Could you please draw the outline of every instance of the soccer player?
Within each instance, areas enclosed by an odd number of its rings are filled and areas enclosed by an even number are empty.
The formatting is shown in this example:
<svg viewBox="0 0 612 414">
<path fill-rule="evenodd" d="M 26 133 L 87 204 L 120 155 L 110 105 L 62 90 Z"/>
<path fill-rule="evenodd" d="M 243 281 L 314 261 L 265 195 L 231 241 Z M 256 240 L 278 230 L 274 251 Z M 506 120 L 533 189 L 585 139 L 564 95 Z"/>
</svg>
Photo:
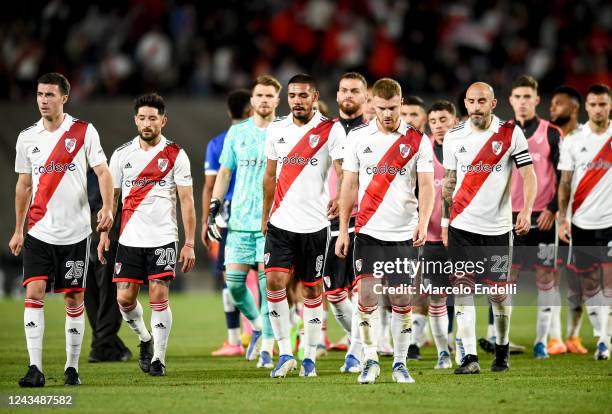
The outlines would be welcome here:
<svg viewBox="0 0 612 414">
<path fill-rule="evenodd" d="M 475 312 L 473 292 L 476 283 L 500 286 L 506 285 L 509 268 L 512 221 L 510 197 L 510 181 L 513 161 L 519 169 L 524 189 L 524 206 L 517 216 L 515 230 L 521 236 L 529 231 L 532 208 L 536 193 L 536 180 L 527 142 L 520 128 L 512 122 L 504 122 L 492 114 L 497 103 L 492 87 L 486 83 L 476 82 L 468 88 L 464 102 L 471 118 L 448 132 L 443 143 L 445 176 L 443 187 L 443 218 L 448 220 L 448 241 L 449 257 L 456 266 L 452 284 L 463 289 L 464 293 L 455 295 L 455 308 L 458 330 L 457 334 L 462 340 L 466 355 L 460 367 L 455 370 L 456 374 L 480 373 L 476 348 L 475 325 Z M 511 308 L 510 299 L 507 292 L 488 295 L 493 307 L 496 334 L 495 355 L 491 370 L 497 372 L 508 371 L 509 335 Z M 472 273 L 457 265 L 465 262 L 472 263 Z"/>
<path fill-rule="evenodd" d="M 335 245 L 339 230 L 339 221 L 337 217 L 331 220 L 331 236 L 323 275 L 325 295 L 328 301 L 336 319 L 351 339 L 344 363 L 340 370 L 344 373 L 360 371 L 360 363 L 362 350 L 357 318 L 354 313 L 354 305 L 348 295 L 353 288 L 355 275 L 353 265 L 352 251 L 353 245 L 349 246 L 349 254 L 347 258 L 340 258 L 335 255 Z M 342 75 L 340 79 L 336 98 L 339 111 L 339 117 L 329 134 L 340 142 L 345 142 L 350 131 L 367 123 L 363 116 L 363 107 L 367 99 L 367 82 L 361 73 L 349 72 Z M 330 191 L 330 199 L 336 199 L 342 180 L 342 170 L 338 168 L 339 172 L 332 168 L 329 173 Z M 356 209 L 354 209 L 351 215 L 349 226 L 350 240 L 353 238 Z M 340 167 L 342 159 L 338 161 L 334 166 Z"/>
<path fill-rule="evenodd" d="M 186 273 L 192 269 L 194 264 L 195 212 L 189 159 L 183 149 L 162 135 L 162 129 L 166 124 L 165 103 L 162 97 L 152 92 L 141 96 L 135 100 L 134 107 L 138 136 L 116 149 L 111 158 L 110 166 L 114 187 L 114 209 L 120 196 L 122 201 L 120 236 L 115 260 L 113 281 L 117 283 L 117 299 L 123 318 L 140 339 L 139 367 L 152 376 L 166 376 L 165 354 L 173 320 L 169 300 L 170 281 L 174 279 L 177 259 L 178 230 L 176 216 L 176 198 L 179 197 L 185 236 L 185 242 L 178 255 L 178 262 L 182 264 L 181 270 Z M 141 284 L 149 283 L 149 295 L 151 310 L 151 332 L 146 328 L 143 318 L 143 308 L 137 298 Z M 101 262 L 105 263 L 104 251 L 108 250 L 108 235 L 103 232 L 98 247 L 98 256 Z"/>
<path fill-rule="evenodd" d="M 16 230 L 9 243 L 10 251 L 17 257 L 23 249 L 23 284 L 26 288 L 24 316 L 25 337 L 30 360 L 28 372 L 19 382 L 20 387 L 43 387 L 45 383 L 42 362 L 43 337 L 45 324 L 44 313 L 45 292 L 63 293 L 66 312 L 65 328 L 67 357 L 64 375 L 64 385 L 79 385 L 78 362 L 85 329 L 84 301 L 91 229 L 91 218 L 87 195 L 87 170 L 91 167 L 96 174 L 102 198 L 102 207 L 97 214 L 97 231 L 108 231 L 112 225 L 112 180 L 100 142 L 98 133 L 92 124 L 75 118 L 64 112 L 64 105 L 69 99 L 70 84 L 64 76 L 58 73 L 46 73 L 37 80 L 37 102 L 41 118 L 38 122 L 22 131 L 18 137 L 16 147 L 15 172 L 19 173 L 15 193 Z M 27 235 L 22 234 L 27 214 Z"/>
<path fill-rule="evenodd" d="M 355 199 L 359 195 L 359 207 L 355 224 L 354 261 L 359 294 L 358 315 L 364 354 L 364 363 L 358 382 L 364 384 L 374 383 L 380 372 L 377 351 L 377 327 L 379 294 L 387 295 L 392 306 L 391 328 L 394 347 L 392 373 L 393 380 L 399 383 L 413 383 L 414 379 L 410 375 L 406 366 L 406 360 L 412 325 L 409 291 L 402 291 L 412 284 L 415 272 L 410 269 L 408 259 L 413 265 L 418 255 L 417 247 L 424 245 L 427 237 L 427 226 L 432 212 L 434 195 L 432 147 L 427 136 L 408 125 L 399 117 L 402 97 L 400 84 L 393 79 L 382 78 L 373 85 L 373 102 L 377 119 L 350 132 L 346 141 L 343 165 L 343 180 L 340 195 L 340 231 L 336 244 L 336 254 L 340 257 L 347 257 L 350 244 L 348 228 Z M 389 287 L 400 288 L 400 292 L 384 293 Z M 389 266 L 403 261 L 404 265 L 389 270 Z M 418 176 L 418 199 L 415 194 Z"/>
<path fill-rule="evenodd" d="M 265 276 L 263 264 L 264 237 L 261 231 L 261 219 L 263 200 L 263 192 L 252 190 L 262 188 L 264 171 L 266 166 L 265 149 L 265 139 L 266 129 L 275 117 L 275 111 L 279 103 L 280 83 L 274 78 L 268 75 L 262 75 L 255 80 L 250 101 L 255 114 L 244 121 L 234 125 L 228 130 L 220 161 L 221 167 L 217 175 L 209 210 L 208 229 L 209 235 L 212 239 L 221 240 L 221 235 L 215 221 L 222 208 L 221 202 L 228 191 L 228 186 L 234 171 L 236 175 L 236 185 L 234 191 L 234 207 L 230 218 L 225 252 L 226 283 L 233 302 L 252 326 L 252 336 L 246 355 L 247 360 L 253 360 L 257 355 L 257 347 L 263 331 L 262 348 L 257 367 L 272 368 L 272 355 L 274 338 L 268 315 L 268 308 L 265 296 Z M 251 266 L 257 266 L 259 274 L 259 288 L 261 308 L 261 314 L 255 303 L 253 296 L 246 284 L 246 278 Z"/>
<path fill-rule="evenodd" d="M 409 95 L 403 102 L 401 108 L 401 116 L 404 121 L 419 131 L 424 132 L 428 121 L 425 104 L 422 98 L 414 95 Z"/>
<path fill-rule="evenodd" d="M 367 98 L 365 104 L 364 102 L 363 111 L 363 116 L 366 121 L 370 121 L 376 117 L 376 115 L 372 102 L 372 87 L 368 85 L 367 92 Z"/>
<path fill-rule="evenodd" d="M 610 343 L 607 335 L 610 299 L 612 288 L 612 201 L 612 124 L 609 119 L 612 105 L 612 92 L 609 86 L 602 84 L 595 84 L 588 89 L 585 105 L 589 121 L 579 132 L 567 137 L 562 144 L 560 161 L 558 167 L 561 171 L 561 180 L 559 188 L 559 237 L 567 244 L 571 236 L 573 247 L 572 264 L 579 274 L 587 312 L 595 333 L 598 338 L 595 359 L 606 360 L 610 358 Z M 567 217 L 571 199 L 571 226 Z"/>
<path fill-rule="evenodd" d="M 225 245 L 227 234 L 227 225 L 231 212 L 231 204 L 236 176 L 232 175 L 218 221 L 222 238 L 219 244 L 216 265 L 217 276 L 224 281 L 222 293 L 223 302 L 228 338 L 220 348 L 212 352 L 212 356 L 235 356 L 244 355 L 244 350 L 242 346 L 240 335 L 240 312 L 235 306 L 225 282 L 224 263 Z M 203 244 L 208 248 L 212 247 L 207 234 L 208 228 L 207 224 L 209 212 L 209 207 L 216 178 L 220 167 L 220 159 L 227 131 L 225 131 L 215 137 L 207 144 L 204 167 L 205 177 L 202 194 L 202 228 L 201 239 Z M 251 92 L 242 88 L 229 93 L 226 101 L 228 112 L 232 125 L 236 124 L 251 116 L 252 109 L 250 104 Z"/>
<path fill-rule="evenodd" d="M 313 110 L 313 103 L 318 100 L 319 94 L 313 78 L 305 74 L 297 74 L 288 81 L 288 102 L 291 112 L 287 117 L 279 118 L 269 126 L 266 135 L 266 155 L 268 159 L 264 179 L 264 196 L 262 222 L 262 231 L 266 237 L 264 255 L 270 321 L 279 347 L 279 360 L 270 377 L 285 377 L 288 372 L 296 368 L 296 362 L 290 344 L 290 317 L 286 291 L 291 274 L 302 282 L 305 351 L 299 376 L 316 376 L 315 362 L 317 346 L 321 340 L 323 315 L 321 282 L 329 236 L 329 217 L 337 216 L 337 203 L 329 203 L 327 176 L 333 160 L 342 159 L 342 144 L 329 139 L 329 133 L 334 123 Z"/>
<path fill-rule="evenodd" d="M 443 263 L 447 261 L 448 255 L 445 247 L 448 241 L 448 227 L 441 227 L 441 216 L 442 210 L 441 199 L 442 181 L 444 177 L 443 156 L 443 142 L 447 131 L 456 126 L 457 122 L 455 106 L 450 101 L 442 100 L 434 103 L 427 111 L 428 123 L 431 134 L 430 138 L 433 149 L 434 183 L 435 192 L 433 212 L 428 226 L 427 241 L 423 249 L 423 258 L 425 262 L 434 262 Z M 449 321 L 446 295 L 430 295 L 428 313 L 430 321 L 432 332 L 438 355 L 438 359 L 435 369 L 448 369 L 452 367 L 449 351 L 448 336 Z M 449 286 L 449 277 L 445 273 L 433 271 L 423 274 L 423 278 L 435 286 Z"/>
<path fill-rule="evenodd" d="M 583 346 L 579 333 L 582 325 L 583 299 L 582 288 L 579 275 L 573 270 L 571 265 L 562 267 L 567 280 L 568 287 L 567 300 L 568 300 L 567 335 L 565 343 L 561 341 L 560 315 L 553 317 L 550 334 L 551 338 L 548 349 L 549 354 L 568 352 L 585 354 L 589 351 Z M 582 127 L 578 121 L 582 101 L 582 97 L 576 89 L 570 86 L 563 85 L 556 88 L 553 92 L 550 109 L 551 122 L 563 130 L 562 140 L 580 131 Z M 560 257 L 568 264 L 569 246 L 560 239 Z M 554 307 L 552 311 L 558 311 Z"/>
<path fill-rule="evenodd" d="M 522 130 L 527 140 L 528 146 L 537 180 L 537 192 L 531 219 L 535 226 L 525 235 L 515 235 L 514 242 L 513 262 L 511 274 L 513 281 L 517 281 L 520 271 L 535 268 L 535 282 L 538 289 L 536 335 L 533 351 L 535 359 L 548 359 L 547 340 L 553 314 L 560 314 L 552 309 L 560 307 L 560 295 L 558 281 L 555 276 L 556 245 L 555 216 L 557 209 L 557 166 L 559 158 L 560 130 L 536 115 L 536 108 L 540 101 L 538 93 L 538 83 L 532 76 L 522 75 L 514 81 L 509 100 L 514 112 L 515 122 Z M 513 168 L 512 186 L 511 195 L 512 199 L 513 221 L 523 208 L 523 187 L 518 170 Z"/>
</svg>

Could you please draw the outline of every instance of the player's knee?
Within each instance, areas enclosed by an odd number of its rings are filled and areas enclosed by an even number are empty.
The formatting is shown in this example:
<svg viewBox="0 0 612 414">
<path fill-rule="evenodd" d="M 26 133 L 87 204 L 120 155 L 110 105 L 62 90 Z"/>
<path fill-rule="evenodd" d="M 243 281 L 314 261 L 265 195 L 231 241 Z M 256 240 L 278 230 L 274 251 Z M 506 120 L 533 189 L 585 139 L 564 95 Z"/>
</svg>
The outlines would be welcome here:
<svg viewBox="0 0 612 414">
<path fill-rule="evenodd" d="M 39 301 L 44 299 L 45 295 L 46 282 L 43 280 L 37 280 L 31 282 L 26 285 L 26 292 L 25 297 L 26 299 L 37 300 Z"/>
<path fill-rule="evenodd" d="M 226 283 L 229 291 L 234 301 L 239 301 L 243 296 L 246 292 L 247 288 L 246 283 L 242 282 L 230 281 L 228 280 Z"/>
<path fill-rule="evenodd" d="M 315 298 L 322 294 L 322 288 L 320 283 L 318 283 L 318 284 L 310 286 L 303 285 L 302 288 L 302 293 L 305 299 L 306 298 Z"/>
<path fill-rule="evenodd" d="M 83 292 L 68 292 L 64 294 L 64 299 L 66 307 L 68 307 L 72 308 L 80 306 L 83 302 L 84 298 L 84 296 Z"/>
<path fill-rule="evenodd" d="M 270 272 L 266 274 L 266 285 L 268 290 L 272 290 L 274 291 L 284 289 L 287 287 L 285 281 L 285 275 L 278 272 Z"/>
<path fill-rule="evenodd" d="M 136 301 L 136 298 L 128 295 L 119 295 L 118 293 L 117 302 L 119 306 L 119 307 L 124 309 L 133 307 Z"/>
</svg>

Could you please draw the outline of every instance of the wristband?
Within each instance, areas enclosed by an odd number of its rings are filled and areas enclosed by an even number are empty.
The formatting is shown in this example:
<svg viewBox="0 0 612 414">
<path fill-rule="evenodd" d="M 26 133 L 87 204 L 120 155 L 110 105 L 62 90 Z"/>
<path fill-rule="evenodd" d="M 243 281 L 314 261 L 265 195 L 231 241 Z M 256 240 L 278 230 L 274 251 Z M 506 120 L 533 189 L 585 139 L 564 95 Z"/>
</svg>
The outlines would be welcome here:
<svg viewBox="0 0 612 414">
<path fill-rule="evenodd" d="M 446 229 L 449 225 L 449 219 L 447 218 L 441 218 L 441 224 L 440 222 L 441 227 L 446 227 Z"/>
<path fill-rule="evenodd" d="M 194 244 L 192 243 L 185 242 L 184 245 L 184 246 L 192 248 L 194 248 Z"/>
</svg>

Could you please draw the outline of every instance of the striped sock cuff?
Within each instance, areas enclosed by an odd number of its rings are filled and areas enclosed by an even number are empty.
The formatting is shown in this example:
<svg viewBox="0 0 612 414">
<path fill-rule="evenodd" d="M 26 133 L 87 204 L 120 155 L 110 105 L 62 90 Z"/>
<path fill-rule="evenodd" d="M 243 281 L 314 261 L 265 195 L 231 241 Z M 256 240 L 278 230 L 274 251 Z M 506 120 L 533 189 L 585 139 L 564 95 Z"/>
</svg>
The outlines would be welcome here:
<svg viewBox="0 0 612 414">
<path fill-rule="evenodd" d="M 411 312 L 412 310 L 412 306 L 408 305 L 404 306 L 398 306 L 392 305 L 392 311 L 393 313 L 402 314 L 406 314 Z"/>
<path fill-rule="evenodd" d="M 230 270 L 226 270 L 226 280 L 230 282 L 240 282 L 244 283 L 246 281 L 248 272 L 243 271 L 239 270 L 231 269 Z"/>
<path fill-rule="evenodd" d="M 124 307 L 120 305 L 119 306 L 120 311 L 121 311 L 125 313 L 131 312 L 133 310 L 137 307 L 137 303 L 139 302 L 135 302 L 131 305 L 127 306 Z"/>
<path fill-rule="evenodd" d="M 24 301 L 24 307 L 27 308 L 43 308 L 44 304 L 44 300 L 27 299 L 27 297 Z"/>
<path fill-rule="evenodd" d="M 268 290 L 266 291 L 266 295 L 268 302 L 280 302 L 287 299 L 286 293 L 286 289 L 280 289 L 282 290 L 272 291 Z"/>
<path fill-rule="evenodd" d="M 84 312 L 84 302 L 81 303 L 81 304 L 75 307 L 72 307 L 66 306 L 66 315 L 69 317 L 75 318 L 81 316 Z"/>
<path fill-rule="evenodd" d="M 310 299 L 308 298 L 304 298 L 303 302 L 305 307 L 311 308 L 315 308 L 321 306 L 322 304 L 322 295 L 320 295 L 315 298 Z"/>
<path fill-rule="evenodd" d="M 429 307 L 428 314 L 431 317 L 441 317 L 448 314 L 447 307 L 446 305 L 431 305 L 430 303 Z"/>
<path fill-rule="evenodd" d="M 331 303 L 334 304 L 338 303 L 348 298 L 348 293 L 346 290 L 342 290 L 338 292 L 326 295 L 327 300 Z"/>
<path fill-rule="evenodd" d="M 375 311 L 377 309 L 378 305 L 367 306 L 363 305 L 358 301 L 358 311 L 362 312 L 363 313 L 371 313 Z"/>
<path fill-rule="evenodd" d="M 166 301 L 154 302 L 150 301 L 150 306 L 153 311 L 161 312 L 166 310 L 169 306 L 169 304 L 168 300 L 164 300 Z"/>
</svg>

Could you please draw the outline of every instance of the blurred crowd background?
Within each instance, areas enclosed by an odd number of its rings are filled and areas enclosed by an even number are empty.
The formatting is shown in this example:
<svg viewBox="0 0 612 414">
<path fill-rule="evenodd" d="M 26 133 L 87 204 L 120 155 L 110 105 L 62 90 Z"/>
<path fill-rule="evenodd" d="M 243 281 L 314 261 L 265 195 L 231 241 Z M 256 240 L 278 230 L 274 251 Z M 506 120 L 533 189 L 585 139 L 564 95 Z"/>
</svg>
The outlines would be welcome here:
<svg viewBox="0 0 612 414">
<path fill-rule="evenodd" d="M 604 0 L 458 0 L 454 1 L 362 0 L 274 0 L 209 2 L 149 0 L 107 1 L 26 0 L 12 4 L 0 15 L 0 95 L 15 100 L 30 98 L 38 74 L 56 70 L 67 75 L 73 86 L 73 99 L 130 95 L 153 89 L 165 94 L 193 96 L 215 96 L 249 84 L 251 79 L 262 73 L 274 73 L 283 83 L 296 72 L 307 71 L 320 80 L 323 92 L 333 90 L 338 75 L 347 70 L 358 70 L 372 80 L 385 76 L 397 78 L 407 91 L 448 96 L 459 92 L 472 80 L 488 81 L 497 89 L 507 89 L 516 76 L 527 72 L 539 80 L 545 92 L 564 82 L 583 90 L 594 81 L 611 83 L 610 62 L 612 55 L 612 3 Z"/>
</svg>

